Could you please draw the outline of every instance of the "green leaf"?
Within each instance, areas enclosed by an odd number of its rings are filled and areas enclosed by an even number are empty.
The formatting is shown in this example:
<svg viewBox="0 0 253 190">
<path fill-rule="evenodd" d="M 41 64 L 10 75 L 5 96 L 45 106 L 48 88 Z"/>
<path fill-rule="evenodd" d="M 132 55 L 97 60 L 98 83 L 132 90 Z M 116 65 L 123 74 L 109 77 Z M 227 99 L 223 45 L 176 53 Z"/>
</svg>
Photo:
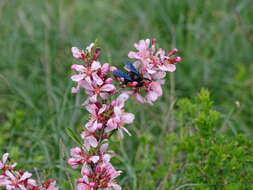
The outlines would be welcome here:
<svg viewBox="0 0 253 190">
<path fill-rule="evenodd" d="M 74 141 L 81 146 L 83 146 L 83 143 L 81 141 L 71 128 L 67 128 L 66 131 L 68 136 L 72 138 L 73 142 Z"/>
</svg>

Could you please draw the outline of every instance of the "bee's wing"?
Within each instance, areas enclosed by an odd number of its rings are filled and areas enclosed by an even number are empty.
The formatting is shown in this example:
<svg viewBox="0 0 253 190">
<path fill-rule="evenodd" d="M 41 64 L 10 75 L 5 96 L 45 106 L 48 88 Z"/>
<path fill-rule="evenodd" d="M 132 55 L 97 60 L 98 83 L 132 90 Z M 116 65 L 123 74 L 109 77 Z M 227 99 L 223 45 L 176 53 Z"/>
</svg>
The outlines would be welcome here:
<svg viewBox="0 0 253 190">
<path fill-rule="evenodd" d="M 125 63 L 126 67 L 131 71 L 138 75 L 139 75 L 139 73 L 132 63 L 128 61 L 126 62 Z"/>
<path fill-rule="evenodd" d="M 129 77 L 131 76 L 129 76 L 125 73 L 120 70 L 116 70 L 112 72 L 112 74 L 118 77 L 121 77 L 130 81 L 133 80 Z"/>
</svg>

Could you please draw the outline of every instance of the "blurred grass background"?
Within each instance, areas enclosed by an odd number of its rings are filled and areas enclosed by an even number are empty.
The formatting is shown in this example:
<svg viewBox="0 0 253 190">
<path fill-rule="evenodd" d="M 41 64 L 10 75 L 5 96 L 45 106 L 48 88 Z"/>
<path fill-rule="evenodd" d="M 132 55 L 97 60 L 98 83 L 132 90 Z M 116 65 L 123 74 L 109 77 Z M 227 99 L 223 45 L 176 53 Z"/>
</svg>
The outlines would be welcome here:
<svg viewBox="0 0 253 190">
<path fill-rule="evenodd" d="M 168 133 L 179 127 L 175 118 L 174 104 L 182 97 L 193 97 L 203 87 L 209 89 L 216 109 L 221 112 L 222 122 L 220 130 L 233 134 L 242 133 L 252 137 L 253 115 L 253 27 L 252 0 L 214 0 L 210 1 L 196 0 L 98 0 L 94 1 L 82 0 L 0 0 L 0 7 L 0 129 L 0 153 L 10 150 L 13 158 L 17 160 L 22 167 L 34 172 L 34 168 L 46 177 L 55 177 L 63 189 L 72 175 L 79 175 L 66 165 L 70 147 L 75 146 L 74 142 L 66 135 L 66 128 L 71 128 L 78 132 L 87 118 L 86 112 L 79 104 L 86 98 L 82 95 L 75 96 L 70 93 L 70 89 L 73 84 L 70 80 L 71 72 L 69 66 L 77 61 L 72 58 L 70 50 L 72 46 L 84 47 L 97 38 L 102 48 L 102 60 L 119 66 L 127 57 L 127 53 L 133 49 L 133 44 L 139 40 L 154 37 L 162 48 L 168 50 L 176 46 L 179 50 L 179 55 L 183 58 L 183 62 L 178 64 L 176 74 L 167 76 L 168 80 L 164 89 L 164 95 L 154 106 L 129 104 L 128 111 L 136 114 L 136 121 L 129 127 L 134 136 L 124 138 L 124 143 L 117 141 L 113 145 L 120 157 L 113 159 L 118 168 L 124 171 L 120 181 L 125 189 L 154 189 L 147 185 L 148 180 L 137 174 L 141 171 L 145 173 L 147 168 L 152 167 L 150 175 L 159 175 L 159 168 L 150 164 L 157 160 L 156 156 L 148 158 L 150 149 L 149 139 L 155 139 L 157 153 L 164 151 L 170 152 L 170 147 L 163 147 L 164 131 Z M 147 160 L 142 167 L 138 170 L 138 160 Z M 165 176 L 171 171 L 165 169 Z M 172 189 L 182 184 L 174 184 Z M 161 189 L 157 180 L 157 189 Z"/>
</svg>

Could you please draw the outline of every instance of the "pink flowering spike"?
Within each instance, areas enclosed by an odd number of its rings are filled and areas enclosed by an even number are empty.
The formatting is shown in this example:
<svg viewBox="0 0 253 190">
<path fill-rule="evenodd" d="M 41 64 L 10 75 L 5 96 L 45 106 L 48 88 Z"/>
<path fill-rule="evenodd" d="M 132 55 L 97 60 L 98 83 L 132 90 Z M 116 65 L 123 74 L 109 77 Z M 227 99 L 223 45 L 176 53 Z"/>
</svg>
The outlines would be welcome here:
<svg viewBox="0 0 253 190">
<path fill-rule="evenodd" d="M 76 47 L 72 47 L 71 49 L 73 57 L 77 59 L 82 59 L 82 51 Z"/>
</svg>

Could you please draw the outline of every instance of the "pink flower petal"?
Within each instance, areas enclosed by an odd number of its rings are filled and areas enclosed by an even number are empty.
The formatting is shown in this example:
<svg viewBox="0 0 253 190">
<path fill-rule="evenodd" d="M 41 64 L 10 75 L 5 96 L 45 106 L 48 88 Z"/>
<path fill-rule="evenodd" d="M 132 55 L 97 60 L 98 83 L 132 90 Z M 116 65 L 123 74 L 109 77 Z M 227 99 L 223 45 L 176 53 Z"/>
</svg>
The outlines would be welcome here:
<svg viewBox="0 0 253 190">
<path fill-rule="evenodd" d="M 2 156 L 2 160 L 3 164 L 6 163 L 7 160 L 9 156 L 9 153 L 6 153 Z"/>
<path fill-rule="evenodd" d="M 93 72 L 95 73 L 92 73 L 93 80 L 97 83 L 95 84 L 98 84 L 100 86 L 104 83 L 102 79 L 96 74 L 98 73 Z"/>
<path fill-rule="evenodd" d="M 121 115 L 121 122 L 125 123 L 129 123 L 128 124 L 133 122 L 134 118 L 135 118 L 134 114 L 130 113 L 125 113 Z"/>
<path fill-rule="evenodd" d="M 127 93 L 123 93 L 119 95 L 116 100 L 117 102 L 117 106 L 121 108 L 125 106 L 124 105 L 125 101 L 129 98 L 129 95 Z"/>
<path fill-rule="evenodd" d="M 115 86 L 112 84 L 106 84 L 101 87 L 101 91 L 106 91 L 107 92 L 115 90 Z"/>
<path fill-rule="evenodd" d="M 84 80 L 85 75 L 83 74 L 78 74 L 74 75 L 71 77 L 72 81 L 78 82 L 82 80 L 83 78 Z"/>
<path fill-rule="evenodd" d="M 99 156 L 93 156 L 88 159 L 94 163 L 97 163 L 98 159 L 99 161 Z"/>
<path fill-rule="evenodd" d="M 72 87 L 71 89 L 71 93 L 76 93 L 80 90 L 80 86 L 78 84 L 77 87 Z"/>
<path fill-rule="evenodd" d="M 76 47 L 72 47 L 71 49 L 73 57 L 78 58 L 76 59 L 81 59 L 82 57 L 81 50 L 80 50 Z"/>
<path fill-rule="evenodd" d="M 33 175 L 31 173 L 27 172 L 26 172 L 21 176 L 20 181 L 22 181 L 26 179 L 31 177 Z"/>
<path fill-rule="evenodd" d="M 96 105 L 97 104 L 89 104 L 85 106 L 88 112 L 93 115 L 96 115 L 96 112 L 98 108 Z"/>
<path fill-rule="evenodd" d="M 97 71 L 100 67 L 101 69 L 101 65 L 100 62 L 96 61 L 93 61 L 91 66 L 91 70 L 93 71 Z"/>
<path fill-rule="evenodd" d="M 88 82 L 83 80 L 83 81 L 80 82 L 80 85 L 87 90 L 91 90 L 92 91 L 93 90 L 93 86 L 91 85 L 92 84 Z"/>
<path fill-rule="evenodd" d="M 86 49 L 88 52 L 92 52 L 91 51 L 95 44 L 93 43 L 92 43 L 86 47 Z"/>
<path fill-rule="evenodd" d="M 104 154 L 103 157 L 103 161 L 105 162 L 109 162 L 111 158 L 111 155 L 109 154 Z"/>
<path fill-rule="evenodd" d="M 101 108 L 99 110 L 98 114 L 100 114 L 104 112 L 106 110 L 107 106 L 106 104 L 103 104 Z"/>
<path fill-rule="evenodd" d="M 89 136 L 87 137 L 86 138 L 86 139 L 91 146 L 95 148 L 96 146 L 97 148 L 98 142 L 94 136 Z"/>
<path fill-rule="evenodd" d="M 108 146 L 108 143 L 104 143 L 106 144 L 102 144 L 100 148 L 100 152 L 103 153 L 107 150 Z"/>
<path fill-rule="evenodd" d="M 107 63 L 103 64 L 103 66 L 101 68 L 101 72 L 103 73 L 107 73 L 110 67 L 108 63 Z"/>
<path fill-rule="evenodd" d="M 71 69 L 79 72 L 83 72 L 87 69 L 82 65 L 74 64 L 71 66 Z"/>
</svg>

